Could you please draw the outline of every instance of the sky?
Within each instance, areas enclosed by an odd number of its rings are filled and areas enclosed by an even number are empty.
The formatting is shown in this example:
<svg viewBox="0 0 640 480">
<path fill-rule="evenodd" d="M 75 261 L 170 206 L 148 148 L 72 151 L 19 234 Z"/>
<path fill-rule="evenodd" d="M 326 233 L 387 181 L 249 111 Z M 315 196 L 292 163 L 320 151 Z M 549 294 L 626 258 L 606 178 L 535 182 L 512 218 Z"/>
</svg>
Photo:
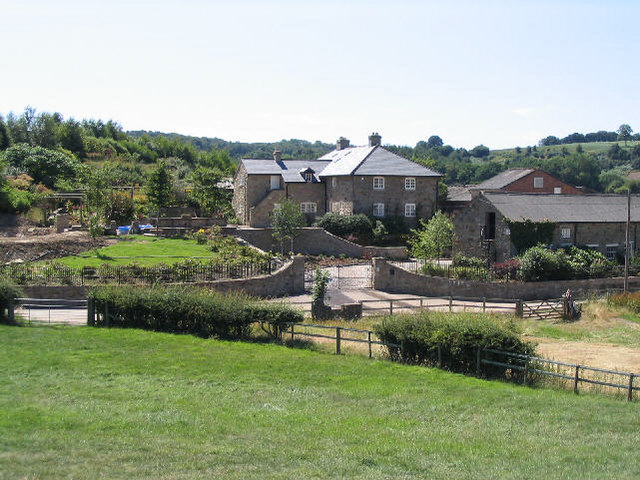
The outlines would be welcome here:
<svg viewBox="0 0 640 480">
<path fill-rule="evenodd" d="M 624 122 L 640 130 L 640 65 L 638 61 L 640 1 L 607 0 L 597 1 L 416 1 L 334 0 L 280 1 L 90 1 L 0 1 L 0 32 L 4 41 L 0 61 L 0 113 L 21 112 L 28 104 L 39 111 L 60 112 L 66 118 L 116 119 L 126 130 L 151 130 L 251 142 L 296 138 L 333 143 L 341 135 L 363 145 L 372 131 L 381 133 L 383 144 L 412 145 L 435 134 L 454 147 L 470 148 L 481 143 L 493 149 L 532 145 L 545 136 L 615 129 Z"/>
</svg>

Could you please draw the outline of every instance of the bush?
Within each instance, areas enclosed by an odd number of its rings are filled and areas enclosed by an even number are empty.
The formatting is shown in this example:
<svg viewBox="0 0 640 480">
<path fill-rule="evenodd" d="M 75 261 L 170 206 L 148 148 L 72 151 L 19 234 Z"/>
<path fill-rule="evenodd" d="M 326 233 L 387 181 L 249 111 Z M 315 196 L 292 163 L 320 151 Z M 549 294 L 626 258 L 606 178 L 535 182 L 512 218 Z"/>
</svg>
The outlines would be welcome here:
<svg viewBox="0 0 640 480">
<path fill-rule="evenodd" d="M 112 191 L 109 195 L 106 208 L 105 216 L 108 221 L 115 221 L 117 225 L 129 225 L 135 214 L 135 207 L 134 200 L 128 195 L 122 192 Z"/>
<path fill-rule="evenodd" d="M 271 304 L 262 302 L 243 294 L 222 294 L 211 290 L 176 287 L 149 287 L 132 289 L 128 287 L 106 286 L 92 289 L 89 295 L 93 300 L 97 314 L 96 326 L 106 326 L 107 320 L 102 314 L 107 307 L 108 315 L 108 325 L 121 327 L 136 328 L 174 333 L 187 333 L 205 337 L 211 337 L 227 339 L 240 339 L 249 337 L 251 324 L 257 322 L 266 323 L 273 334 L 278 334 L 284 324 L 302 321 L 302 313 L 282 304 Z"/>
<path fill-rule="evenodd" d="M 349 235 L 362 236 L 371 236 L 374 225 L 371 219 L 364 214 L 348 215 L 342 215 L 331 213 L 327 213 L 318 220 L 318 226 L 331 233 L 338 236 L 345 237 Z"/>
<path fill-rule="evenodd" d="M 615 294 L 609 297 L 608 302 L 609 306 L 627 308 L 635 313 L 640 313 L 640 292 L 636 292 L 632 293 L 628 292 L 623 292 L 625 293 Z"/>
<path fill-rule="evenodd" d="M 17 287 L 5 281 L 0 279 L 0 321 L 7 321 L 7 314 L 6 312 L 9 306 L 10 301 L 23 296 L 22 291 Z"/>
<path fill-rule="evenodd" d="M 457 267 L 463 267 L 486 268 L 487 266 L 487 260 L 482 258 L 476 257 L 471 257 L 465 256 L 461 254 L 456 254 L 452 260 L 452 266 Z"/>
<path fill-rule="evenodd" d="M 532 355 L 536 352 L 533 344 L 522 341 L 514 322 L 510 319 L 500 320 L 486 315 L 460 314 L 453 315 L 442 313 L 429 312 L 418 315 L 407 315 L 391 317 L 375 327 L 375 331 L 382 342 L 400 345 L 396 347 L 387 347 L 389 357 L 393 360 L 414 364 L 429 365 L 436 365 L 438 361 L 437 351 L 440 346 L 442 366 L 451 371 L 465 373 L 475 373 L 477 348 L 487 348 L 528 355 Z M 504 367 L 483 365 L 483 372 L 490 377 L 507 377 L 511 372 Z"/>
<path fill-rule="evenodd" d="M 449 267 L 443 266 L 433 263 L 428 262 L 420 267 L 419 273 L 423 275 L 435 276 L 451 278 L 461 280 L 488 281 L 490 280 L 489 270 L 485 267 L 481 267 L 453 266 Z"/>
<path fill-rule="evenodd" d="M 610 270 L 610 264 L 601 252 L 571 247 L 567 252 L 563 250 L 551 251 L 542 246 L 538 246 L 530 249 L 519 257 L 520 263 L 519 275 L 521 280 L 528 281 L 558 280 L 580 278 L 596 278 L 608 276 Z"/>
<path fill-rule="evenodd" d="M 514 280 L 517 278 L 520 267 L 520 261 L 516 259 L 511 259 L 504 262 L 498 263 L 493 264 L 492 269 L 492 275 L 494 279 L 507 280 Z"/>
</svg>

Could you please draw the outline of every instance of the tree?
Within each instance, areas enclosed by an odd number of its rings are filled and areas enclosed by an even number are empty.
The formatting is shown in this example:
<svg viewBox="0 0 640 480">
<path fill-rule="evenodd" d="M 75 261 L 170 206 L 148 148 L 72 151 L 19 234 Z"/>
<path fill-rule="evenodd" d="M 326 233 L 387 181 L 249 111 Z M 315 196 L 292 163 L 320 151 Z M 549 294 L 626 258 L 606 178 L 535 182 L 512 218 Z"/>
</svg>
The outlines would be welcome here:
<svg viewBox="0 0 640 480">
<path fill-rule="evenodd" d="M 419 258 L 435 258 L 439 260 L 444 254 L 444 253 L 452 248 L 454 235 L 452 221 L 443 213 L 439 211 L 427 222 L 420 220 L 421 228 L 411 231 L 412 236 L 409 240 L 412 256 Z"/>
<path fill-rule="evenodd" d="M 488 157 L 490 153 L 490 149 L 484 145 L 480 144 L 472 149 L 470 153 L 471 153 L 472 156 L 481 158 Z"/>
<path fill-rule="evenodd" d="M 300 230 L 304 225 L 304 219 L 301 210 L 300 205 L 296 202 L 292 200 L 286 200 L 274 209 L 271 221 L 273 229 L 273 238 L 280 243 L 283 250 L 283 245 L 286 240 L 290 240 L 290 251 L 293 251 L 293 239 L 300 234 Z"/>
<path fill-rule="evenodd" d="M 198 203 L 203 214 L 216 213 L 220 210 L 224 202 L 224 198 L 222 190 L 218 185 L 222 178 L 222 172 L 216 168 L 198 167 L 191 174 L 192 190 L 189 195 Z"/>
<path fill-rule="evenodd" d="M 62 124 L 59 129 L 59 139 L 61 146 L 75 154 L 80 158 L 86 155 L 83 134 L 83 130 L 81 124 L 73 119 L 69 119 Z"/>
<path fill-rule="evenodd" d="M 172 178 L 163 159 L 159 160 L 153 170 L 149 173 L 145 187 L 145 191 L 149 202 L 152 206 L 156 208 L 156 234 L 157 236 L 160 212 L 161 208 L 168 206 L 173 197 L 174 189 Z"/>
<path fill-rule="evenodd" d="M 60 152 L 36 146 L 30 146 L 26 144 L 17 144 L 8 148 L 4 154 L 9 166 L 14 167 L 19 173 L 26 173 L 33 178 L 35 183 L 42 183 L 51 189 L 58 180 L 70 180 L 76 177 L 79 165 L 77 160 Z"/>
<path fill-rule="evenodd" d="M 621 124 L 617 131 L 618 135 L 618 140 L 623 140 L 625 143 L 625 148 L 627 145 L 627 140 L 631 140 L 633 131 L 630 125 L 628 124 Z"/>
<path fill-rule="evenodd" d="M 427 148 L 438 148 L 443 146 L 444 145 L 443 141 L 440 136 L 434 135 L 433 135 L 428 138 L 427 143 Z"/>
<path fill-rule="evenodd" d="M 5 150 L 8 148 L 10 144 L 10 140 L 8 128 L 3 119 L 1 115 L 0 118 L 0 150 Z"/>
</svg>

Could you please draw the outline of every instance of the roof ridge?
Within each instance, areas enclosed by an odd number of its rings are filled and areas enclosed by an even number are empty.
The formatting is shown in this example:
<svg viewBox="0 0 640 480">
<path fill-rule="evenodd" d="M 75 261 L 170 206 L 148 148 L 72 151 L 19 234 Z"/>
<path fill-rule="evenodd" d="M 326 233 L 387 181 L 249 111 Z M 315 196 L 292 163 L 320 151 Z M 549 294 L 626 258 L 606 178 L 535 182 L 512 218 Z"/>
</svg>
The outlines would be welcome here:
<svg viewBox="0 0 640 480">
<path fill-rule="evenodd" d="M 379 146 L 380 145 L 375 145 L 377 146 L 373 146 L 373 147 L 358 164 L 355 168 L 352 169 L 351 174 L 355 174 L 356 171 Z"/>
</svg>

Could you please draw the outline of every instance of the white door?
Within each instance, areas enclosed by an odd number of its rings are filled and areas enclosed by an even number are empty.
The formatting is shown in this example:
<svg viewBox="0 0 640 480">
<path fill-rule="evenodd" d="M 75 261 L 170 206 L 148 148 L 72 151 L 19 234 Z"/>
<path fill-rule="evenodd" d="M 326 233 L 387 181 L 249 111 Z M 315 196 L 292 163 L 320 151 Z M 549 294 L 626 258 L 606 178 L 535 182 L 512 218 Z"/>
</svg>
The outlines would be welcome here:
<svg viewBox="0 0 640 480">
<path fill-rule="evenodd" d="M 270 189 L 272 190 L 276 190 L 280 189 L 280 176 L 276 175 L 272 175 L 270 178 Z"/>
</svg>

